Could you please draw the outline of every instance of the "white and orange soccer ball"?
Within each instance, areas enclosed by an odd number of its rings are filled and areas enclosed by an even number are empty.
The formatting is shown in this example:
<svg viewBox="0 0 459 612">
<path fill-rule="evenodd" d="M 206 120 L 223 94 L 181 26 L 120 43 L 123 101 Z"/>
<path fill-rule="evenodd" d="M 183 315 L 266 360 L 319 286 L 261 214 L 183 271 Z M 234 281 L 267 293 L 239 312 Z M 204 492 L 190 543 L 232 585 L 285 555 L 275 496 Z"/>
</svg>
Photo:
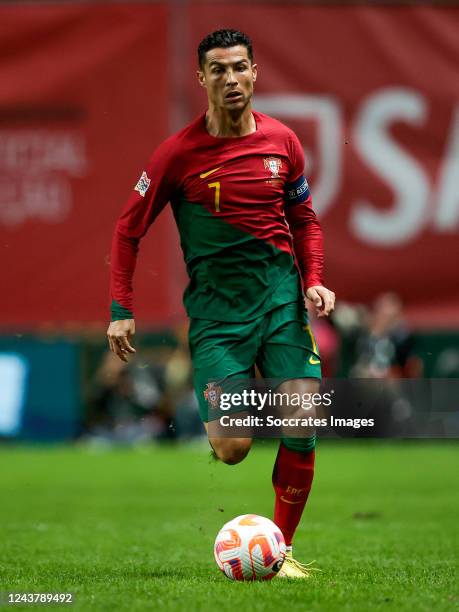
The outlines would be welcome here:
<svg viewBox="0 0 459 612">
<path fill-rule="evenodd" d="M 285 557 L 286 549 L 284 538 L 279 528 L 270 519 L 252 514 L 247 514 L 235 518 L 224 525 L 217 535 L 214 547 L 214 553 L 216 562 L 221 571 L 230 579 L 242 581 L 269 580 L 276 576 L 282 566 Z"/>
</svg>

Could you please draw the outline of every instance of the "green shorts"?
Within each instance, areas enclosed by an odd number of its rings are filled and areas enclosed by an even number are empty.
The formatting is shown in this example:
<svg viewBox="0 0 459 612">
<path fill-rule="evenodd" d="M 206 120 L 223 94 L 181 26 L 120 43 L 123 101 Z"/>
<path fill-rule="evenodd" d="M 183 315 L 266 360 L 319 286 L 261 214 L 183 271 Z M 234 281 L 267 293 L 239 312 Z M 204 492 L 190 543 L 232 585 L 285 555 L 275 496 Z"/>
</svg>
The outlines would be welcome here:
<svg viewBox="0 0 459 612">
<path fill-rule="evenodd" d="M 198 399 L 201 418 L 205 423 L 221 416 L 215 405 L 216 394 L 220 385 L 225 381 L 233 379 L 255 379 L 255 364 L 264 378 L 272 379 L 321 378 L 321 369 L 319 352 L 308 319 L 307 310 L 302 302 L 293 302 L 279 307 L 249 322 L 231 323 L 192 318 L 190 322 L 189 338 L 190 350 L 194 368 L 194 387 Z"/>
</svg>

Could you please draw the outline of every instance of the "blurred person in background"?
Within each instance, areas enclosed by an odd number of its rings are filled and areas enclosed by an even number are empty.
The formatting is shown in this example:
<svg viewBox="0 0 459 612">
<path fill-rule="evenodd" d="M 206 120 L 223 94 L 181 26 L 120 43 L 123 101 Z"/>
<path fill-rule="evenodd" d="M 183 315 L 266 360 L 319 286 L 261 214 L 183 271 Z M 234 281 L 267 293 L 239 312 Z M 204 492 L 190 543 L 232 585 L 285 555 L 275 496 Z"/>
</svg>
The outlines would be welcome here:
<svg viewBox="0 0 459 612">
<path fill-rule="evenodd" d="M 171 437 L 173 430 L 171 426 L 171 411 L 164 394 L 165 386 L 165 368 L 155 359 L 138 358 L 129 364 L 119 360 L 110 352 L 106 352 L 103 356 L 101 364 L 96 373 L 94 382 L 88 398 L 89 409 L 88 424 L 88 440 L 132 444 Z"/>
<path fill-rule="evenodd" d="M 166 365 L 165 374 L 166 391 L 170 404 L 174 409 L 174 426 L 176 439 L 181 441 L 190 440 L 196 437 L 200 437 L 206 433 L 199 415 L 199 407 L 193 384 L 193 371 L 188 344 L 188 324 L 184 323 L 175 330 L 177 345 Z"/>
<path fill-rule="evenodd" d="M 354 349 L 354 363 L 351 369 L 351 376 L 362 378 L 413 378 L 422 376 L 422 362 L 414 353 L 414 337 L 405 322 L 403 314 L 403 305 L 399 296 L 394 293 L 386 292 L 377 297 L 372 308 L 367 317 L 366 325 L 361 329 L 357 337 Z"/>
<path fill-rule="evenodd" d="M 346 415 L 356 418 L 374 418 L 375 425 L 372 429 L 372 435 L 386 437 L 412 435 L 419 427 L 416 420 L 416 412 L 421 413 L 423 409 L 425 390 L 424 385 L 413 386 L 402 379 L 420 378 L 423 374 L 423 362 L 416 354 L 414 336 L 405 322 L 402 302 L 399 296 L 392 292 L 386 292 L 377 297 L 371 309 L 367 309 L 361 305 L 353 306 L 346 304 L 340 304 L 334 315 L 334 322 L 341 334 L 344 353 L 342 357 L 348 362 L 348 375 L 355 380 L 345 387 L 345 395 Z M 365 430 L 356 433 L 351 432 L 352 436 L 366 436 Z M 342 429 L 340 435 L 347 435 Z"/>
</svg>

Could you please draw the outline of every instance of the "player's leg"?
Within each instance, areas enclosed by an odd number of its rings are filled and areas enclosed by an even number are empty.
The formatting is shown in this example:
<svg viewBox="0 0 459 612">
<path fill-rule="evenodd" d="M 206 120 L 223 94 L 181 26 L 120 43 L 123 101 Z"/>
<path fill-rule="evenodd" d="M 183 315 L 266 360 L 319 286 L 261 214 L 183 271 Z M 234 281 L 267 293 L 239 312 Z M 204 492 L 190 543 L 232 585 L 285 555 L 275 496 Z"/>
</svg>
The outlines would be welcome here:
<svg viewBox="0 0 459 612">
<path fill-rule="evenodd" d="M 208 439 L 211 446 L 216 455 L 220 460 L 229 465 L 234 465 L 242 461 L 246 457 L 250 450 L 252 443 L 252 438 L 226 438 L 209 436 Z M 208 423 L 204 423 L 204 427 L 208 432 Z"/>
<path fill-rule="evenodd" d="M 265 334 L 265 341 L 258 362 L 263 375 L 267 378 L 287 379 L 276 389 L 280 392 L 299 395 L 310 394 L 319 392 L 321 374 L 318 350 L 309 325 L 306 311 L 303 304 L 289 304 L 272 312 Z M 290 556 L 283 568 L 282 574 L 294 577 L 307 577 L 309 573 L 308 568 L 291 559 L 291 549 L 294 534 L 302 516 L 311 488 L 314 476 L 315 448 L 316 439 L 314 428 L 303 429 L 301 437 L 284 436 L 280 443 L 273 471 L 273 483 L 275 494 L 274 522 L 279 526 L 284 535 Z M 312 407 L 306 415 L 315 418 L 315 412 Z"/>
<path fill-rule="evenodd" d="M 315 452 L 315 432 L 313 428 L 307 430 L 306 427 L 303 433 L 304 437 L 294 438 L 286 436 L 281 439 L 273 471 L 272 479 L 275 495 L 274 521 L 280 528 L 284 536 L 288 550 L 292 548 L 293 537 L 301 518 L 311 489 L 314 476 Z M 318 392 L 321 384 L 315 379 L 295 379 L 287 381 L 278 387 L 277 391 L 291 395 L 297 394 L 301 397 Z M 306 414 L 314 418 L 316 413 L 312 409 Z"/>
<path fill-rule="evenodd" d="M 227 391 L 232 381 L 254 378 L 254 364 L 257 348 L 257 336 L 254 332 L 258 322 L 240 323 L 225 323 L 193 319 L 190 324 L 189 341 L 194 370 L 194 386 L 199 406 L 200 415 L 208 435 L 209 442 L 217 458 L 229 465 L 237 464 L 246 457 L 251 447 L 252 441 L 251 437 L 228 437 L 220 427 L 211 425 L 223 415 L 218 406 L 223 385 Z M 229 414 L 241 411 L 239 407 L 224 413 Z"/>
</svg>

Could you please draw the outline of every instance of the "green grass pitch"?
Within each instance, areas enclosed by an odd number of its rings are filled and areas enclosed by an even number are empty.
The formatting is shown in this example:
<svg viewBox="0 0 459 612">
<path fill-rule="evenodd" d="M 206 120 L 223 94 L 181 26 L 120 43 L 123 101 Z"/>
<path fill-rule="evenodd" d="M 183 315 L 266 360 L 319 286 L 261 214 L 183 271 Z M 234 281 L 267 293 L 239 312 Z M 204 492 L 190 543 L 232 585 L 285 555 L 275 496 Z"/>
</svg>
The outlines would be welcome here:
<svg viewBox="0 0 459 612">
<path fill-rule="evenodd" d="M 458 605 L 455 570 L 458 524 L 458 447 L 451 442 L 378 443 L 337 441 L 319 444 L 315 484 L 295 542 L 296 557 L 305 562 L 315 559 L 323 571 L 308 581 L 284 581 L 279 578 L 267 583 L 232 583 L 221 574 L 213 561 L 213 542 L 219 527 L 236 515 L 251 512 L 271 517 L 273 498 L 270 480 L 276 449 L 272 443 L 259 443 L 243 463 L 232 467 L 210 461 L 205 447 L 153 447 L 146 449 L 96 452 L 81 448 L 28 448 L 0 447 L 0 592 L 74 592 L 76 601 L 68 610 L 138 610 L 155 609 L 181 611 L 211 610 L 244 612 L 248 610 L 394 611 L 451 610 Z"/>
</svg>

